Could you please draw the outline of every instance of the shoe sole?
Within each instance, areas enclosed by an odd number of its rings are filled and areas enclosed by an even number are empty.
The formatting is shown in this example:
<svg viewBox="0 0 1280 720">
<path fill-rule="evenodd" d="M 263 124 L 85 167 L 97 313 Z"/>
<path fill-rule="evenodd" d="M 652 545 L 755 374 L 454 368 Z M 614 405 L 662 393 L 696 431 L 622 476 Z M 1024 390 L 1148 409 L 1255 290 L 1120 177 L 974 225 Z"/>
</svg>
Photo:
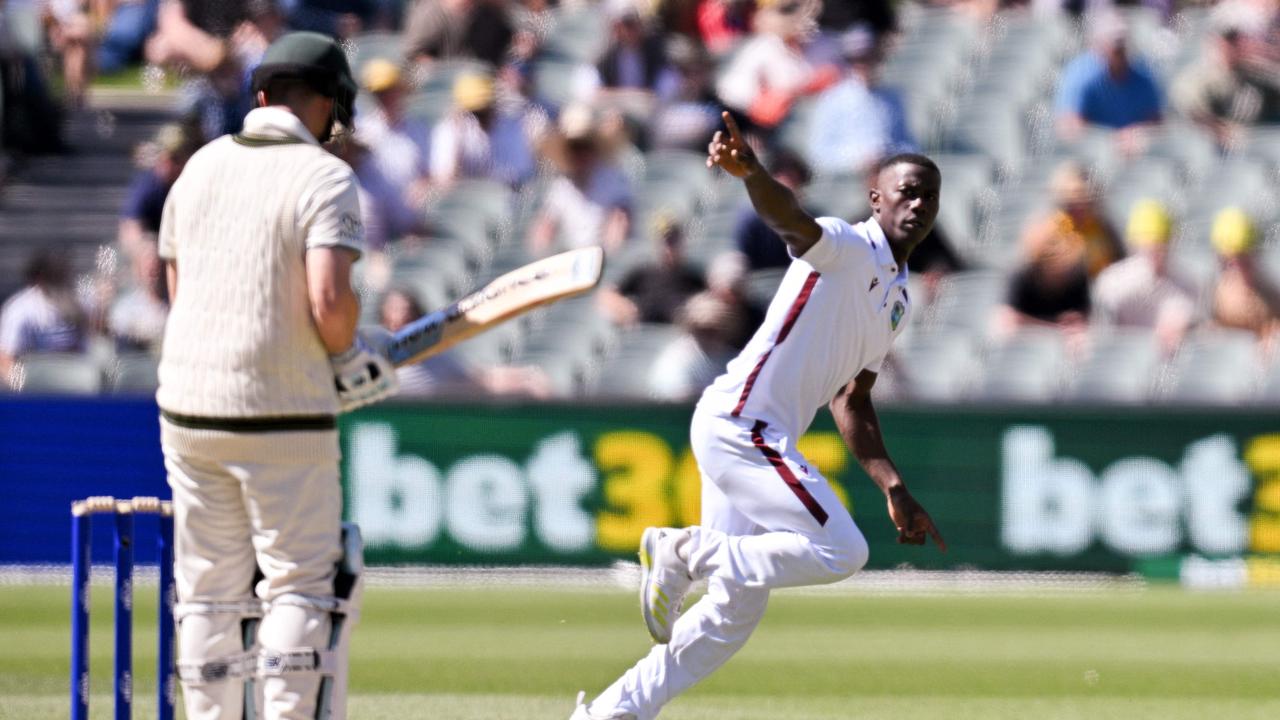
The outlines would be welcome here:
<svg viewBox="0 0 1280 720">
<path fill-rule="evenodd" d="M 640 585 L 640 605 L 643 619 L 649 634 L 656 644 L 667 644 L 670 639 L 670 631 L 660 623 L 649 601 L 651 583 L 653 576 L 652 560 L 659 537 L 659 530 L 655 528 L 647 528 L 642 535 L 639 551 L 639 557 L 642 570 L 642 577 Z"/>
</svg>

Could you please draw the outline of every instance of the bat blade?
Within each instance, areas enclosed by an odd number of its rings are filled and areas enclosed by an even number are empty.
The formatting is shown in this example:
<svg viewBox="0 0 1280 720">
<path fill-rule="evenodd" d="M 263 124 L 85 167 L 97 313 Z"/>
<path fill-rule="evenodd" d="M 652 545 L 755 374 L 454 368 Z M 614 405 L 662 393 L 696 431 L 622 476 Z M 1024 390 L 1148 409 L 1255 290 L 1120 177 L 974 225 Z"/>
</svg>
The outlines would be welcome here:
<svg viewBox="0 0 1280 720">
<path fill-rule="evenodd" d="M 525 265 L 497 278 L 481 289 L 444 308 L 430 313 L 404 327 L 393 336 L 387 347 L 388 357 L 394 365 L 401 366 L 414 363 L 441 352 L 500 323 L 546 304 L 587 292 L 599 283 L 603 270 L 604 254 L 600 247 L 592 247 L 568 251 Z"/>
</svg>

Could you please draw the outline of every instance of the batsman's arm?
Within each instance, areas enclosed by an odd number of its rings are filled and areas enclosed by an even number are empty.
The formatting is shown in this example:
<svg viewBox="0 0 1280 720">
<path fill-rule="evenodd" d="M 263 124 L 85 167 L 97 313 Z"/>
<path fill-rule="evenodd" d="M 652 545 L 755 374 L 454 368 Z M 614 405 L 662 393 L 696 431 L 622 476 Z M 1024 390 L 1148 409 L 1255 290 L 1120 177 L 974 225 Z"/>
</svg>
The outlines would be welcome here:
<svg viewBox="0 0 1280 720">
<path fill-rule="evenodd" d="M 350 283 L 351 268 L 358 256 L 353 250 L 340 246 L 315 247 L 306 251 L 305 259 L 308 294 L 312 316 L 324 346 L 330 355 L 337 355 L 349 349 L 353 344 L 359 316 L 359 301 Z"/>
<path fill-rule="evenodd" d="M 814 218 L 805 211 L 792 191 L 780 183 L 767 172 L 745 140 L 731 114 L 725 111 L 723 118 L 728 129 L 728 137 L 721 130 L 715 134 L 708 148 L 708 166 L 718 166 L 743 181 L 754 208 L 764 222 L 779 235 L 788 246 L 795 257 L 800 257 L 822 238 L 822 230 Z"/>
<path fill-rule="evenodd" d="M 855 379 L 842 388 L 830 402 L 830 409 L 843 439 L 873 482 L 886 494 L 890 516 L 899 532 L 898 542 L 909 544 L 923 544 L 928 536 L 945 552 L 946 545 L 930 517 L 909 492 L 884 443 L 879 420 L 870 396 L 877 374 L 864 369 Z"/>
</svg>

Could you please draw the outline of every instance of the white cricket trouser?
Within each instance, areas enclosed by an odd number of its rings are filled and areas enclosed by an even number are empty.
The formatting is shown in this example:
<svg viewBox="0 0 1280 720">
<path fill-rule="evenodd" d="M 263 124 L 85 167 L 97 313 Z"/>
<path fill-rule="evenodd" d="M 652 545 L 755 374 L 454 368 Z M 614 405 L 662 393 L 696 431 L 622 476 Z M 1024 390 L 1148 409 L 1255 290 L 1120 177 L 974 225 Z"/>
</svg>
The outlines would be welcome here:
<svg viewBox="0 0 1280 720">
<path fill-rule="evenodd" d="M 695 412 L 691 429 L 692 447 L 702 472 L 702 525 L 689 528 L 691 538 L 688 545 L 692 577 L 708 579 L 708 593 L 678 618 L 669 644 L 658 645 L 590 704 L 593 714 L 633 713 L 641 720 L 653 719 L 665 704 L 713 672 L 744 645 L 764 614 L 771 588 L 832 583 L 850 576 L 864 565 L 869 555 L 866 540 L 828 483 L 795 449 L 793 440 L 753 420 L 716 416 L 701 410 Z"/>
<path fill-rule="evenodd" d="M 255 567 L 265 575 L 256 590 L 257 598 L 268 603 L 257 634 L 260 646 L 273 650 L 328 646 L 331 623 L 328 613 L 272 601 L 286 594 L 332 599 L 336 565 L 341 556 L 340 531 L 342 497 L 338 465 L 340 453 L 336 431 L 240 433 L 182 428 L 162 420 L 162 444 L 175 513 L 175 577 L 179 603 L 231 604 L 253 601 Z M 244 654 L 240 618 L 232 613 L 214 613 L 183 618 L 178 629 L 180 662 L 199 662 Z M 268 720 L 313 720 L 320 676 L 310 673 L 262 678 L 263 716 Z M 243 704 L 242 679 L 183 685 L 187 720 L 240 720 Z"/>
</svg>

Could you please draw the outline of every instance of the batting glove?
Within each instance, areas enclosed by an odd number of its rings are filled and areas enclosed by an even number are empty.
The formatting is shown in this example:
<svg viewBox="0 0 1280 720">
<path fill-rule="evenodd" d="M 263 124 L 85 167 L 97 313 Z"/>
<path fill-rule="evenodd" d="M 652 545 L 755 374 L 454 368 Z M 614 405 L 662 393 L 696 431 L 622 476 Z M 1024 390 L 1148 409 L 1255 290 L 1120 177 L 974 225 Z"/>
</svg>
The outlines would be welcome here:
<svg viewBox="0 0 1280 720">
<path fill-rule="evenodd" d="M 347 412 L 363 406 L 377 402 L 392 396 L 399 390 L 399 381 L 394 367 L 386 356 L 375 349 L 365 337 L 358 333 L 352 346 L 347 350 L 330 358 L 335 377 L 335 383 L 341 412 Z"/>
</svg>

